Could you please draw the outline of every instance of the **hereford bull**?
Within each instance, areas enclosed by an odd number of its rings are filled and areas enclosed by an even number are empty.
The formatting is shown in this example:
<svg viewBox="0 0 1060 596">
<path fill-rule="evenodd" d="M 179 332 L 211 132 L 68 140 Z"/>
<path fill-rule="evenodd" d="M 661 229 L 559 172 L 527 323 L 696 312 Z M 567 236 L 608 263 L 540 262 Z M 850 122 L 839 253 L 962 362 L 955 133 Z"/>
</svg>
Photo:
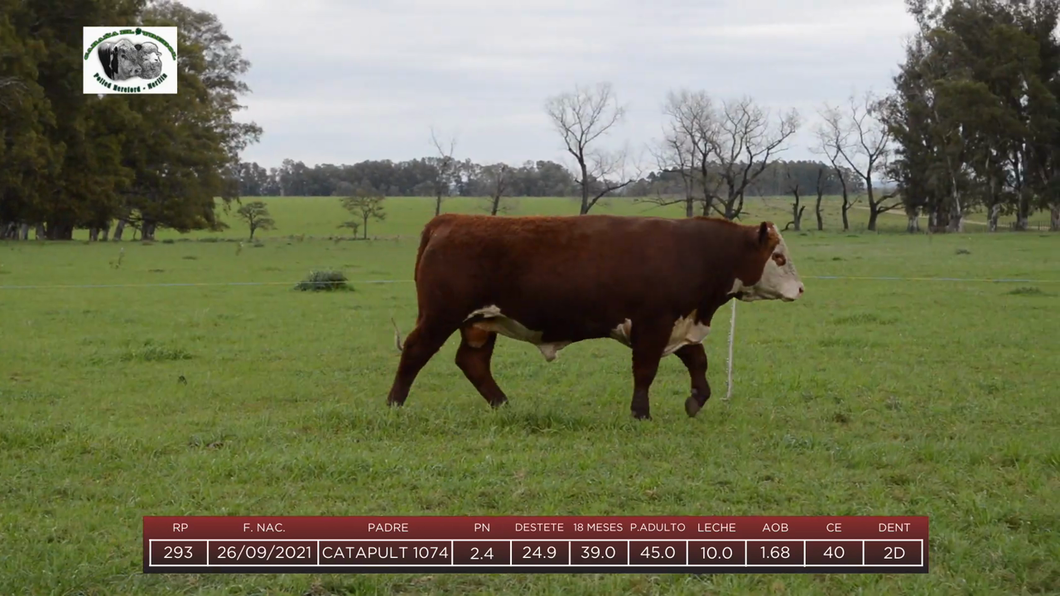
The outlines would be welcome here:
<svg viewBox="0 0 1060 596">
<path fill-rule="evenodd" d="M 456 330 L 462 335 L 455 362 L 479 393 L 495 408 L 508 400 L 491 375 L 490 362 L 498 334 L 534 344 L 549 362 L 567 345 L 588 339 L 612 338 L 632 348 L 633 386 L 631 409 L 634 418 L 650 420 L 649 391 L 662 356 L 676 354 L 691 375 L 691 394 L 684 404 L 688 416 L 695 416 L 710 396 L 703 343 L 715 312 L 733 297 L 745 301 L 777 299 L 793 302 L 805 291 L 779 231 L 771 222 L 748 226 L 706 217 L 675 219 L 599 215 L 514 218 L 445 214 L 432 219 L 423 229 L 414 272 L 418 302 L 418 320 L 403 345 L 395 323 L 396 342 L 402 356 L 387 401 L 390 406 L 403 406 L 416 375 Z"/>
</svg>

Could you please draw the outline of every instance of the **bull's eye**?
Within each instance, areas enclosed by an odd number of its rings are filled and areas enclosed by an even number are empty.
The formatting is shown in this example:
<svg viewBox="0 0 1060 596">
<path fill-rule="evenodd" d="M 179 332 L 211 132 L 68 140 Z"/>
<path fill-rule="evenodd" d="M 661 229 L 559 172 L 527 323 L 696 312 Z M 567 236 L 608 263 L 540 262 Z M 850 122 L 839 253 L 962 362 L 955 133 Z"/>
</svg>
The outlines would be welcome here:
<svg viewBox="0 0 1060 596">
<path fill-rule="evenodd" d="M 774 253 L 772 256 L 773 261 L 775 262 L 777 266 L 782 267 L 786 264 L 786 259 L 783 254 L 778 253 Z"/>
</svg>

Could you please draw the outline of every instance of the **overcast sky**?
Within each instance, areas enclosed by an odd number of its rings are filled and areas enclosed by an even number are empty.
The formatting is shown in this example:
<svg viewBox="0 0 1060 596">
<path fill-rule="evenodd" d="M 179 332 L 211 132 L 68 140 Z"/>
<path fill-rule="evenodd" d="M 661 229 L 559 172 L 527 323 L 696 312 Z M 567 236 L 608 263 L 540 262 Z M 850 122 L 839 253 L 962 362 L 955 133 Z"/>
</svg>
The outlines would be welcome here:
<svg viewBox="0 0 1060 596">
<path fill-rule="evenodd" d="M 265 129 L 261 142 L 246 149 L 244 159 L 272 168 L 288 157 L 307 163 L 353 163 L 367 159 L 403 160 L 431 155 L 430 128 L 457 139 L 456 156 L 482 163 L 503 161 L 515 165 L 529 159 L 565 159 L 558 134 L 553 131 L 542 107 L 549 96 L 607 80 L 628 113 L 604 143 L 613 147 L 628 143 L 635 151 L 661 136 L 661 107 L 668 89 L 701 89 L 720 99 L 749 95 L 775 112 L 794 107 L 803 115 L 803 129 L 783 158 L 810 159 L 811 134 L 821 102 L 841 103 L 854 91 L 887 91 L 903 55 L 902 40 L 915 27 L 901 0 L 469 0 L 297 0 L 289 3 L 254 0 L 183 0 L 194 9 L 214 11 L 253 65 L 246 78 L 253 92 L 244 98 L 243 119 L 252 119 Z"/>
</svg>

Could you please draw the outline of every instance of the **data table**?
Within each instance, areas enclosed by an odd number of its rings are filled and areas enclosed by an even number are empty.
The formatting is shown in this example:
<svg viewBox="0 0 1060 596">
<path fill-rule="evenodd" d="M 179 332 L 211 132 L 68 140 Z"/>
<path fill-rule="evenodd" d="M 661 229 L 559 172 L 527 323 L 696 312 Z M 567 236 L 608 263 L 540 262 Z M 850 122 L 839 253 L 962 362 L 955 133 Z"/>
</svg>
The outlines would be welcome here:
<svg viewBox="0 0 1060 596">
<path fill-rule="evenodd" d="M 928 569 L 928 517 L 730 517 L 708 516 L 656 517 L 549 517 L 509 516 L 501 517 L 143 517 L 144 573 L 499 573 L 926 573 Z"/>
</svg>

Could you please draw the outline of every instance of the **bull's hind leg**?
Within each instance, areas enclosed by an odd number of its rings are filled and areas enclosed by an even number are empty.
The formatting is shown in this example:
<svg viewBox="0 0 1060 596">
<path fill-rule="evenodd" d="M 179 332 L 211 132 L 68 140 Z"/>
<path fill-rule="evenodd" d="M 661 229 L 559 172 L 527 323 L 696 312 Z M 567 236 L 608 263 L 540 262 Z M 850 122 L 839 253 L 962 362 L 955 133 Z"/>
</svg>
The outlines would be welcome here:
<svg viewBox="0 0 1060 596">
<path fill-rule="evenodd" d="M 691 396 L 685 400 L 686 413 L 691 417 L 695 416 L 701 408 L 705 405 L 711 394 L 710 386 L 706 378 L 708 363 L 703 344 L 691 344 L 678 349 L 675 353 L 687 368 L 691 378 Z"/>
<path fill-rule="evenodd" d="M 632 350 L 632 357 L 634 384 L 634 389 L 631 404 L 631 411 L 634 418 L 645 420 L 650 420 L 649 390 L 655 378 L 661 358 L 671 331 L 671 326 L 659 323 L 653 324 L 646 324 L 635 322 L 632 325 L 630 341 Z"/>
<path fill-rule="evenodd" d="M 504 393 L 499 387 L 492 376 L 490 366 L 492 356 L 497 337 L 497 333 L 482 330 L 471 326 L 466 326 L 461 329 L 462 340 L 457 352 L 455 361 L 457 365 L 473 385 L 493 408 L 497 408 L 505 404 L 508 400 Z"/>
<path fill-rule="evenodd" d="M 422 320 L 417 325 L 409 334 L 405 341 L 395 379 L 387 399 L 388 406 L 402 406 L 405 402 L 412 384 L 420 371 L 433 356 L 444 344 L 456 327 L 432 323 Z"/>
</svg>

